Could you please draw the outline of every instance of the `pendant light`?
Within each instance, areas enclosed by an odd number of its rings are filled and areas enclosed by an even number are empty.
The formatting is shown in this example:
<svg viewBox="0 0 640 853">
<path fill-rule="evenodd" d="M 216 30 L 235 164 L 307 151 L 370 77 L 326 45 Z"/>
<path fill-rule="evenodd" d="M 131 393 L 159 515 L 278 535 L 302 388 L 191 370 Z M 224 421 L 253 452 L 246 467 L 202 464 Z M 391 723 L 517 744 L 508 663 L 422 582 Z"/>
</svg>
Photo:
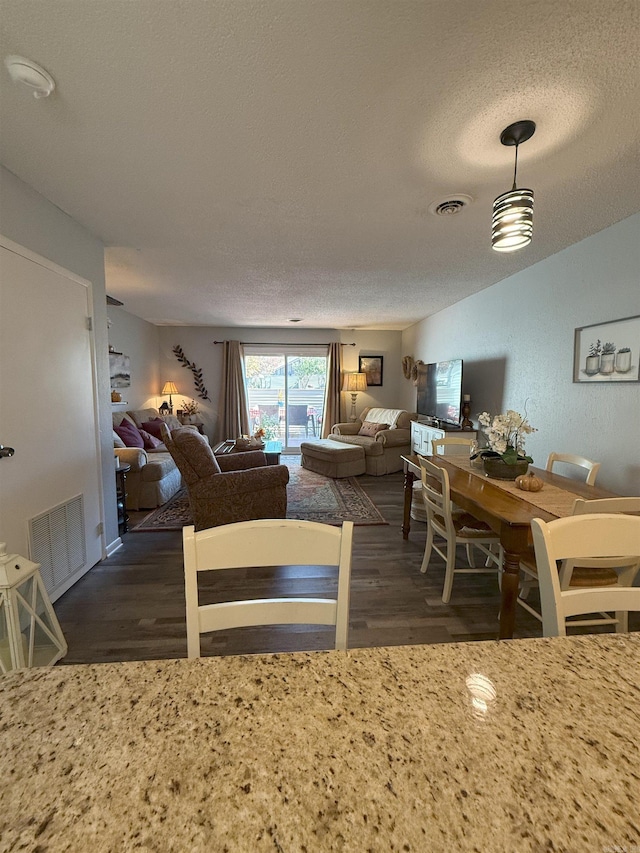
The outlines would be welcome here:
<svg viewBox="0 0 640 853">
<path fill-rule="evenodd" d="M 518 146 L 532 137 L 536 127 L 535 122 L 528 120 L 522 120 L 512 124 L 503 130 L 500 140 L 503 145 L 515 147 L 515 162 L 513 186 L 511 190 L 502 194 L 495 199 L 493 206 L 492 231 L 492 248 L 499 252 L 513 252 L 531 243 L 533 228 L 533 210 L 534 194 L 532 190 L 526 188 L 516 189 Z"/>
</svg>

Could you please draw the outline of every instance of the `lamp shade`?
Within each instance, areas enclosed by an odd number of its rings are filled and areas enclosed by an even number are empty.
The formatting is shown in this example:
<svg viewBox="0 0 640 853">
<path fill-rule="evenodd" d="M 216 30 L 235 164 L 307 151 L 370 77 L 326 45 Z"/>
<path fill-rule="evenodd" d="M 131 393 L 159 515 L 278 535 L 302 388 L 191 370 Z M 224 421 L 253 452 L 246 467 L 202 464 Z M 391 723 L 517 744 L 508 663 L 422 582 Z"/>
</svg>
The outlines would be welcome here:
<svg viewBox="0 0 640 853">
<path fill-rule="evenodd" d="M 533 209 L 534 195 L 531 189 L 522 188 L 512 190 L 504 193 L 495 199 L 493 208 L 492 231 L 492 248 L 499 252 L 511 252 L 522 248 L 531 242 L 533 230 Z"/>
<path fill-rule="evenodd" d="M 171 381 L 165 382 L 161 392 L 162 395 L 170 395 L 179 393 L 175 383 Z"/>
<path fill-rule="evenodd" d="M 367 390 L 367 378 L 365 373 L 349 373 L 344 374 L 342 391 L 347 392 L 359 392 Z"/>
</svg>

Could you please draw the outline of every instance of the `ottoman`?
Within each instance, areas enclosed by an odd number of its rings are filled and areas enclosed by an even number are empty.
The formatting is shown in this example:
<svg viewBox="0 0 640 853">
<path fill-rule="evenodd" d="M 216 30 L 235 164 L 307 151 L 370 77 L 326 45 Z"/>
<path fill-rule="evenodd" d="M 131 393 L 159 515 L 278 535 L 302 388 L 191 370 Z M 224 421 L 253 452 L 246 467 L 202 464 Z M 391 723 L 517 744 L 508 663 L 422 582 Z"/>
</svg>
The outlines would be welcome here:
<svg viewBox="0 0 640 853">
<path fill-rule="evenodd" d="M 302 442 L 300 446 L 302 467 L 320 474 L 334 478 L 341 478 L 359 475 L 365 473 L 366 466 L 364 450 L 362 446 L 345 444 L 328 439 L 323 439 L 315 441 Z"/>
</svg>

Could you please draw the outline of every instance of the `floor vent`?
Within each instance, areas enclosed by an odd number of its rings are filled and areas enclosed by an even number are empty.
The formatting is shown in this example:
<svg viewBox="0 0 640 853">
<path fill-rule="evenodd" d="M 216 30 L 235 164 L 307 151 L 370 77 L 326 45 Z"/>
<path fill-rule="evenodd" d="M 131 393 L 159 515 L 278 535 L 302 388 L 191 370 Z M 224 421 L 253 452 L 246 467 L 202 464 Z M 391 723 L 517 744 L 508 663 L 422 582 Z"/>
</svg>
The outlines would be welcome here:
<svg viewBox="0 0 640 853">
<path fill-rule="evenodd" d="M 53 508 L 29 521 L 30 558 L 41 565 L 41 574 L 47 591 L 50 595 L 69 578 L 86 564 L 86 543 L 84 519 L 83 495 L 78 495 L 67 502 Z"/>
</svg>

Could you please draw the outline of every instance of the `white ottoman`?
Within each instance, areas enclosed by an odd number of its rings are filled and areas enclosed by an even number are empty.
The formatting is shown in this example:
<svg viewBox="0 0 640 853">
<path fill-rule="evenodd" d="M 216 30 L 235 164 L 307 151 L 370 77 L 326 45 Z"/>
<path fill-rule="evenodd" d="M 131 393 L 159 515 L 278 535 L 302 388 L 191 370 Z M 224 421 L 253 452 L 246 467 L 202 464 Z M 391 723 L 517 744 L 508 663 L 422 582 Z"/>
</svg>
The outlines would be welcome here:
<svg viewBox="0 0 640 853">
<path fill-rule="evenodd" d="M 337 478 L 342 478 L 359 475 L 365 473 L 366 468 L 364 448 L 360 446 L 347 444 L 327 439 L 323 439 L 315 441 L 302 442 L 300 446 L 302 467 L 328 477 Z"/>
</svg>

